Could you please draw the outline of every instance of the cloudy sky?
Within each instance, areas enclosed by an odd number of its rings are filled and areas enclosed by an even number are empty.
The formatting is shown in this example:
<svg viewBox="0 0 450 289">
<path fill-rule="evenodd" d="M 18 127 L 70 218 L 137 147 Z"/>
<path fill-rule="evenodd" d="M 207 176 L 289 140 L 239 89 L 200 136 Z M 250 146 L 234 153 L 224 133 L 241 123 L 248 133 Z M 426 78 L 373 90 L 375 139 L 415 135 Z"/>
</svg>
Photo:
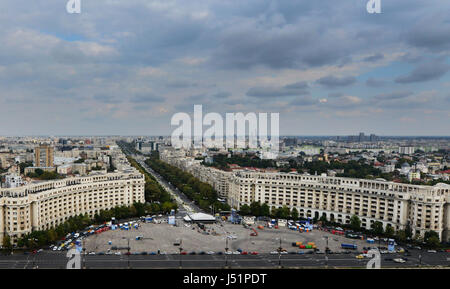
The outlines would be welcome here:
<svg viewBox="0 0 450 289">
<path fill-rule="evenodd" d="M 73 135 L 82 134 L 169 135 L 174 128 L 170 126 L 170 119 L 175 112 L 193 113 L 193 104 L 203 104 L 203 112 L 279 112 L 281 135 L 345 135 L 363 132 L 384 135 L 450 135 L 450 0 L 382 0 L 382 14 L 367 14 L 365 0 L 226 0 L 81 0 L 82 14 L 67 14 L 65 0 L 1 0 L 0 6 L 0 135 Z"/>
</svg>

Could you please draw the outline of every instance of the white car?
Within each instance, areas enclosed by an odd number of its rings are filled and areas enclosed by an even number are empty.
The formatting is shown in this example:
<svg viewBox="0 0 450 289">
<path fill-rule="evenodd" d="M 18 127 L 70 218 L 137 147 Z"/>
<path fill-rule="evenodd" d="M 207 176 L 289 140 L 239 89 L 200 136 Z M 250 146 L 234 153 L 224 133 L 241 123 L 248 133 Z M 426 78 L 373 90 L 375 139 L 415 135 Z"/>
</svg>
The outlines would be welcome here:
<svg viewBox="0 0 450 289">
<path fill-rule="evenodd" d="M 235 255 L 239 255 L 242 254 L 238 251 L 235 251 L 231 254 Z"/>
<path fill-rule="evenodd" d="M 213 255 L 216 253 L 213 251 L 208 251 L 207 254 L 209 255 Z"/>
<path fill-rule="evenodd" d="M 405 260 L 400 258 L 397 258 L 392 260 L 395 262 L 398 263 L 405 263 L 406 261 Z"/>
<path fill-rule="evenodd" d="M 88 255 L 96 255 L 96 253 L 94 252 L 89 252 Z"/>
<path fill-rule="evenodd" d="M 230 251 L 226 251 L 225 254 L 227 255 L 229 255 L 234 254 Z"/>
<path fill-rule="evenodd" d="M 121 252 L 115 252 L 117 253 L 113 253 L 116 255 L 121 255 Z"/>
<path fill-rule="evenodd" d="M 437 251 L 435 250 L 429 250 L 426 252 L 431 253 L 437 253 Z"/>
<path fill-rule="evenodd" d="M 276 255 L 279 253 L 277 251 L 273 251 L 269 253 L 272 255 Z"/>
</svg>

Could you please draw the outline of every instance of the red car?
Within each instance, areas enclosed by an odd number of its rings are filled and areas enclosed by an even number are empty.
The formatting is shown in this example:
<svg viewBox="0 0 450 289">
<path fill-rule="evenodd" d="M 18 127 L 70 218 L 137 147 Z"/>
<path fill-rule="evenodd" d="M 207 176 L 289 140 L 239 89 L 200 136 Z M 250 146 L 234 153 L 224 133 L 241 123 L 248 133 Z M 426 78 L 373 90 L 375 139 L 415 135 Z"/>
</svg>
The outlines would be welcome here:
<svg viewBox="0 0 450 289">
<path fill-rule="evenodd" d="M 251 255 L 258 255 L 258 252 L 254 251 L 255 252 L 251 252 Z"/>
<path fill-rule="evenodd" d="M 187 252 L 183 251 L 182 253 L 181 251 L 181 255 L 187 255 Z"/>
<path fill-rule="evenodd" d="M 240 254 L 243 255 L 248 255 L 248 252 L 244 251 Z"/>
</svg>

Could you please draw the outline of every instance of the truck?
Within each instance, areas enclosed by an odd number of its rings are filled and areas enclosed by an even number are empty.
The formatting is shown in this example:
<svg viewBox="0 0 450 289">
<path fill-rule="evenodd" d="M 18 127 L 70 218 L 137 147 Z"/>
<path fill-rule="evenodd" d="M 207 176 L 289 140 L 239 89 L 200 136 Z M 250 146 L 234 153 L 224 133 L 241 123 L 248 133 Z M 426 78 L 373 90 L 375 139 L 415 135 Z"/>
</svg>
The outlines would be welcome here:
<svg viewBox="0 0 450 289">
<path fill-rule="evenodd" d="M 341 244 L 341 248 L 346 249 L 350 249 L 355 250 L 357 249 L 357 245 L 353 244 L 349 244 L 343 243 Z"/>
</svg>

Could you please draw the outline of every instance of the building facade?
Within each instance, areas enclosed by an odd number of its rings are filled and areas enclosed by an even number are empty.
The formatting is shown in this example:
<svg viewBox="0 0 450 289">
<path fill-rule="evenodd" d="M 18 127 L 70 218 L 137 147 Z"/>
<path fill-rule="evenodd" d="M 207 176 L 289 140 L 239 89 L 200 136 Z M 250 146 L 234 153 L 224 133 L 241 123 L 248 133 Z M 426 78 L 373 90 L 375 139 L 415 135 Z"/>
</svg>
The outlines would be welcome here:
<svg viewBox="0 0 450 289">
<path fill-rule="evenodd" d="M 160 153 L 161 160 L 191 173 L 202 181 L 207 182 L 216 189 L 221 197 L 226 198 L 229 205 L 237 209 L 244 204 L 249 205 L 253 202 L 267 203 L 271 208 L 278 208 L 286 206 L 290 209 L 296 208 L 300 217 L 320 218 L 324 216 L 328 219 L 347 225 L 354 214 L 360 217 L 363 228 L 370 229 L 372 224 L 377 221 L 381 222 L 385 229 L 389 224 L 395 231 L 404 229 L 409 225 L 414 235 L 424 236 L 425 232 L 433 230 L 437 232 L 442 240 L 448 241 L 450 237 L 450 185 L 440 183 L 434 186 L 427 186 L 403 184 L 381 180 L 356 179 L 321 175 L 312 175 L 293 173 L 267 172 L 258 172 L 247 170 L 240 170 L 228 172 L 205 166 L 191 157 L 186 157 L 182 150 L 168 149 Z"/>
<path fill-rule="evenodd" d="M 46 145 L 41 145 L 35 148 L 35 153 L 34 166 L 37 167 L 53 167 L 54 165 L 54 149 L 52 146 Z"/>
<path fill-rule="evenodd" d="M 431 230 L 437 232 L 442 240 L 449 240 L 450 222 L 450 185 L 444 184 L 438 184 L 434 186 L 424 186 L 401 184 L 392 182 L 310 175 L 302 175 L 294 173 L 264 173 L 240 171 L 234 173 L 228 201 L 231 206 L 238 209 L 244 204 L 250 205 L 254 201 L 268 204 L 272 209 L 286 206 L 291 209 L 296 208 L 300 217 L 320 218 L 324 216 L 329 220 L 334 220 L 339 223 L 348 224 L 353 215 L 359 216 L 362 226 L 369 230 L 375 221 L 380 221 L 385 229 L 389 224 L 395 231 L 405 229 L 409 224 L 414 235 L 419 235 L 423 237 L 426 232 Z"/>
<path fill-rule="evenodd" d="M 38 230 L 47 230 L 65 222 L 68 218 L 82 214 L 87 214 L 92 217 L 101 211 L 123 205 L 131 205 L 135 202 L 145 202 L 144 188 L 145 184 L 144 176 L 134 170 L 124 171 L 125 172 L 95 175 L 35 183 L 16 188 L 0 189 L 0 245 L 4 235 L 8 234 L 13 242 L 25 234 Z"/>
</svg>

